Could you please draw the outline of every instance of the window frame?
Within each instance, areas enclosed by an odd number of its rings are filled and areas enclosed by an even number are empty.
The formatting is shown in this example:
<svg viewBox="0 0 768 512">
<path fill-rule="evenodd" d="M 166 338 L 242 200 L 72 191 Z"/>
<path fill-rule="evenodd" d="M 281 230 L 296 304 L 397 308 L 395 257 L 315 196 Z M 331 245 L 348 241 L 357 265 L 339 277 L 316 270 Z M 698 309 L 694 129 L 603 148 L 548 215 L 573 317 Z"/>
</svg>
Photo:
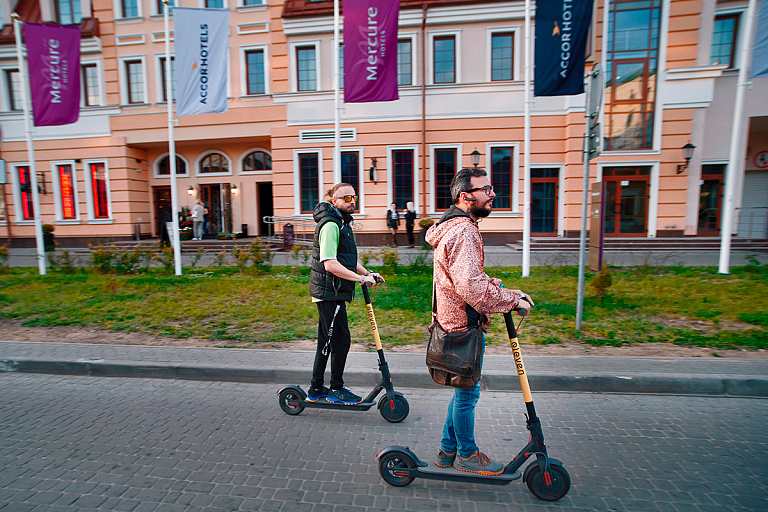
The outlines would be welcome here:
<svg viewBox="0 0 768 512">
<path fill-rule="evenodd" d="M 102 87 L 103 79 L 101 64 L 99 60 L 81 60 L 80 66 L 81 68 L 81 107 L 84 108 L 104 106 L 104 88 Z M 88 96 L 87 89 L 88 84 L 86 79 L 85 68 L 92 67 L 96 69 L 96 84 L 98 104 L 88 104 L 87 99 Z"/>
<path fill-rule="evenodd" d="M 429 33 L 429 41 L 428 56 L 429 60 L 428 75 L 428 85 L 444 85 L 461 84 L 461 31 L 452 30 L 450 31 L 437 31 Z M 454 80 L 451 82 L 435 82 L 435 39 L 451 37 L 454 39 Z"/>
<path fill-rule="evenodd" d="M 215 149 L 210 149 L 200 155 L 195 162 L 195 177 L 225 176 L 234 176 L 232 161 L 227 153 L 221 150 Z M 213 154 L 220 154 L 226 159 L 228 167 L 228 172 L 217 172 L 205 173 L 201 172 L 201 165 L 204 159 Z"/>
<path fill-rule="evenodd" d="M 486 55 L 486 81 L 490 83 L 501 83 L 520 80 L 521 72 L 521 65 L 518 57 L 521 53 L 519 49 L 520 45 L 521 31 L 519 26 L 506 26 L 502 27 L 489 27 L 486 31 L 486 46 L 487 50 Z M 498 35 L 512 35 L 512 68 L 511 66 L 512 75 L 511 79 L 505 79 L 493 80 L 493 38 Z"/>
<path fill-rule="evenodd" d="M 320 44 L 319 40 L 312 40 L 310 41 L 298 41 L 290 43 L 290 49 L 289 56 L 291 67 L 291 91 L 302 93 L 320 91 L 321 77 L 320 48 Z M 315 89 L 299 90 L 298 49 L 312 47 L 315 52 Z"/>
<path fill-rule="evenodd" d="M 520 205 L 520 142 L 493 142 L 491 143 L 486 143 L 485 150 L 486 159 L 485 169 L 487 173 L 489 181 L 493 184 L 492 151 L 497 148 L 511 148 L 512 152 L 510 184 L 510 208 L 500 208 L 495 205 L 492 215 L 501 216 L 497 214 L 508 214 L 517 215 L 521 214 Z M 555 166 L 542 166 L 537 164 L 536 167 L 557 167 Z"/>
<path fill-rule="evenodd" d="M 119 70 L 120 82 L 121 102 L 123 106 L 140 106 L 149 104 L 148 94 L 146 62 L 144 55 L 135 55 L 133 56 L 126 56 L 120 57 L 120 63 Z M 130 77 L 128 73 L 128 63 L 140 63 L 144 88 L 143 95 L 143 102 L 130 102 L 130 87 L 129 83 Z"/>
<path fill-rule="evenodd" d="M 411 64 L 410 68 L 411 82 L 410 84 L 400 84 L 399 79 L 400 75 L 399 70 L 399 60 L 398 63 L 398 87 L 407 87 L 419 85 L 418 78 L 417 57 L 419 54 L 417 50 L 418 40 L 416 34 L 410 33 L 405 34 L 398 34 L 398 58 L 399 56 L 399 44 L 401 41 L 408 40 L 411 46 Z"/>
<path fill-rule="evenodd" d="M 165 81 L 165 65 L 166 53 L 159 53 L 155 55 L 155 66 L 156 88 L 156 96 L 158 104 L 167 104 Z M 175 56 L 173 53 L 171 56 L 172 65 L 171 74 L 171 80 L 172 88 L 171 92 L 173 97 L 172 101 L 176 103 L 175 64 Z"/>
<path fill-rule="evenodd" d="M 82 6 L 80 0 L 54 0 L 53 5 L 55 15 L 57 23 L 61 25 L 79 25 L 83 19 Z M 61 19 L 61 14 L 59 11 L 59 5 L 61 2 L 65 2 L 69 4 L 70 8 L 70 16 L 72 19 L 72 23 L 64 23 Z M 76 21 L 75 20 L 73 5 L 75 3 L 77 3 L 80 11 L 80 20 Z"/>
<path fill-rule="evenodd" d="M 269 61 L 269 45 L 249 45 L 240 47 L 240 94 L 244 97 L 258 97 L 271 94 L 270 88 Z M 248 63 L 247 56 L 249 52 L 261 51 L 263 55 L 262 69 L 264 77 L 264 93 L 250 93 L 248 89 L 249 85 L 248 80 Z"/>
<path fill-rule="evenodd" d="M 13 90 L 13 82 L 12 77 L 14 74 L 19 77 L 19 82 L 21 87 L 24 87 L 24 84 L 18 67 L 2 68 L 3 74 L 2 86 L 3 88 L 3 110 L 9 112 L 23 112 L 23 91 L 19 90 L 19 98 L 17 99 Z M 13 108 L 16 98 L 21 107 L 17 109 Z"/>
<path fill-rule="evenodd" d="M 87 212 L 87 222 L 90 224 L 107 223 L 113 223 L 113 206 L 111 192 L 111 184 L 108 159 L 90 159 L 88 160 L 83 160 L 83 165 L 85 181 L 85 185 Z M 93 188 L 93 179 L 91 167 L 94 164 L 103 164 L 104 168 L 106 188 L 106 204 L 108 211 L 108 217 L 95 217 L 95 200 Z"/>
<path fill-rule="evenodd" d="M 438 150 L 450 149 L 455 151 L 456 158 L 455 161 L 455 172 L 457 172 L 462 168 L 463 144 L 436 144 L 429 147 L 429 171 L 430 175 L 429 196 L 429 208 L 430 214 L 438 215 L 443 211 L 437 209 L 437 203 L 436 162 L 435 157 Z"/>
<path fill-rule="evenodd" d="M 358 185 L 356 188 L 356 192 L 359 198 L 356 205 L 357 211 L 352 215 L 361 215 L 365 214 L 365 164 L 364 147 L 360 146 L 361 147 L 344 147 L 340 149 L 340 153 L 357 153 L 358 157 L 358 164 L 357 175 Z"/>
<path fill-rule="evenodd" d="M 220 7 L 211 7 L 207 6 L 208 0 L 199 0 L 199 7 L 202 8 L 214 8 L 229 9 L 228 0 L 221 0 L 222 2 L 222 6 Z"/>
<path fill-rule="evenodd" d="M 154 160 L 152 165 L 153 169 L 153 177 L 157 179 L 170 179 L 171 175 L 170 168 L 168 174 L 159 174 L 160 164 L 163 159 L 167 158 L 170 154 L 168 151 L 157 156 Z M 188 161 L 184 156 L 177 152 L 176 157 L 180 159 L 184 162 L 186 172 L 182 174 L 178 173 L 178 166 L 177 169 L 177 178 L 182 177 L 189 177 L 190 175 L 189 168 L 190 170 L 190 165 Z"/>
<path fill-rule="evenodd" d="M 712 41 L 710 45 L 710 64 L 712 59 L 712 48 L 714 44 L 714 29 L 715 25 L 719 19 L 735 19 L 735 24 L 733 34 L 731 41 L 731 48 L 730 61 L 726 69 L 729 70 L 734 70 L 738 69 L 737 55 L 740 48 L 741 27 L 743 11 L 739 10 L 738 11 L 728 10 L 730 11 L 716 12 L 713 22 Z"/>
<path fill-rule="evenodd" d="M 420 209 L 420 200 L 421 192 L 419 187 L 421 182 L 420 175 L 420 157 L 419 153 L 420 145 L 401 145 L 387 146 L 387 206 L 394 202 L 395 194 L 394 184 L 395 185 L 394 153 L 398 151 L 413 151 L 413 171 L 414 209 L 418 212 Z"/>
<path fill-rule="evenodd" d="M 126 0 L 114 0 L 113 6 L 116 20 L 122 20 L 139 19 L 143 17 L 143 13 L 142 10 L 143 6 L 143 2 L 139 0 L 135 0 L 137 8 L 137 13 L 133 16 L 126 16 L 124 6 Z"/>
<path fill-rule="evenodd" d="M 19 169 L 24 167 L 28 168 L 31 176 L 31 166 L 29 162 L 15 162 L 8 165 L 11 178 L 12 192 L 14 207 L 14 225 L 30 225 L 34 223 L 34 215 L 28 219 L 24 218 L 22 192 L 20 188 Z M 30 201 L 33 201 L 31 189 L 30 191 Z M 32 204 L 32 208 L 34 208 L 34 204 Z"/>
<path fill-rule="evenodd" d="M 55 212 L 55 220 L 57 224 L 80 224 L 80 207 L 78 191 L 77 166 L 75 160 L 50 161 L 51 170 Z M 58 166 L 69 165 L 72 170 L 72 191 L 74 203 L 74 218 L 65 218 L 63 208 L 64 208 L 59 169 Z"/>
<path fill-rule="evenodd" d="M 255 152 L 260 151 L 272 157 L 272 152 L 265 148 L 261 147 L 254 147 L 244 151 L 238 160 L 238 175 L 272 175 L 274 167 L 269 170 L 245 171 L 244 168 L 244 163 L 246 158 Z"/>
<path fill-rule="evenodd" d="M 301 216 L 305 216 L 311 218 L 313 212 L 302 212 L 301 206 L 301 186 L 300 157 L 304 154 L 316 154 L 318 159 L 318 201 L 321 201 L 325 195 L 323 175 L 324 175 L 323 160 L 323 148 L 312 148 L 302 149 L 293 149 L 293 159 L 294 211 L 294 215 Z"/>
</svg>

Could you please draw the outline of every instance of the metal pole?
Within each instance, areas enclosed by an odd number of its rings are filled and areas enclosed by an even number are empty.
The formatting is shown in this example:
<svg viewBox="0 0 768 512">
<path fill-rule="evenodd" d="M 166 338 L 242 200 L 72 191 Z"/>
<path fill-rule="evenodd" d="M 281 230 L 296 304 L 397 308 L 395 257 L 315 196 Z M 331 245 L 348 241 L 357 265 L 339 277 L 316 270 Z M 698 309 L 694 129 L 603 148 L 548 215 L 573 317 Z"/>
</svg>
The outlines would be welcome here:
<svg viewBox="0 0 768 512">
<path fill-rule="evenodd" d="M 530 54 L 531 48 L 531 0 L 525 0 L 525 19 L 524 64 L 525 68 L 524 85 L 525 89 L 524 100 L 524 174 L 523 197 L 523 248 L 521 277 L 529 277 L 530 273 L 530 167 L 531 133 L 530 109 L 531 97 L 530 85 L 531 81 L 531 58 Z"/>
<path fill-rule="evenodd" d="M 339 0 L 334 0 L 334 26 L 333 65 L 334 69 L 333 76 L 334 98 L 334 141 L 333 164 L 333 184 L 341 182 L 340 151 L 340 102 L 339 49 L 339 26 L 340 22 L 339 9 Z"/>
<path fill-rule="evenodd" d="M 576 318 L 576 330 L 581 331 L 582 325 L 584 294 L 585 276 L 585 261 L 587 222 L 588 211 L 589 189 L 589 165 L 590 161 L 589 152 L 589 140 L 591 113 L 585 109 L 585 131 L 583 139 L 583 163 L 584 169 L 583 184 L 581 224 L 579 250 L 578 277 L 577 305 Z M 591 96 L 591 88 L 595 86 L 600 87 L 593 78 L 596 73 L 589 73 L 587 97 Z"/>
<path fill-rule="evenodd" d="M 169 0 L 163 0 L 164 10 L 165 49 L 166 59 L 166 71 L 165 82 L 167 102 L 168 131 L 169 137 L 169 163 L 171 187 L 172 219 L 172 242 L 174 255 L 175 271 L 175 275 L 180 276 L 182 272 L 179 222 L 178 213 L 178 203 L 174 130 L 173 105 L 171 78 L 171 63 L 170 44 L 169 21 Z"/>
<path fill-rule="evenodd" d="M 30 183 L 33 202 L 33 213 L 39 275 L 47 275 L 46 257 L 43 238 L 37 175 L 33 139 L 33 127 L 29 113 L 28 82 L 28 75 L 21 45 L 22 38 L 21 31 L 21 22 L 17 13 L 12 13 L 16 46 L 22 89 L 22 101 L 26 134 L 26 141 L 29 161 Z"/>
<path fill-rule="evenodd" d="M 749 59 L 752 47 L 752 37 L 754 22 L 756 0 L 749 0 L 746 19 L 745 36 L 742 46 L 738 81 L 736 93 L 731 135 L 731 140 L 724 198 L 723 216 L 721 228 L 721 247 L 718 274 L 729 274 L 730 250 L 734 219 L 735 190 L 737 181 L 737 174 L 743 173 L 743 161 L 745 148 L 741 138 L 743 124 L 744 98 L 747 86 L 750 85 L 748 74 Z"/>
</svg>

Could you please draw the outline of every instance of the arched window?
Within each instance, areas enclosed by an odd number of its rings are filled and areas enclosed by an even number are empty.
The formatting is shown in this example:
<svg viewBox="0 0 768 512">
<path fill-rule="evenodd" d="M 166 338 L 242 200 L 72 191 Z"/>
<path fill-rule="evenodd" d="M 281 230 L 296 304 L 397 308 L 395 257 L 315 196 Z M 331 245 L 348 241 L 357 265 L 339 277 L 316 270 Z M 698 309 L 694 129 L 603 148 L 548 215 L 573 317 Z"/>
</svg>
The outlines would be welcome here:
<svg viewBox="0 0 768 512">
<path fill-rule="evenodd" d="M 212 174 L 229 173 L 229 163 L 227 157 L 220 153 L 211 153 L 203 158 L 200 163 L 200 174 Z"/>
<path fill-rule="evenodd" d="M 157 165 L 157 172 L 158 176 L 170 176 L 169 155 L 164 156 Z M 180 156 L 176 156 L 176 175 L 186 175 L 187 173 L 186 163 Z"/>
<path fill-rule="evenodd" d="M 243 163 L 242 172 L 267 171 L 272 170 L 272 160 L 270 155 L 264 151 L 258 150 L 250 153 L 243 159 Z"/>
</svg>

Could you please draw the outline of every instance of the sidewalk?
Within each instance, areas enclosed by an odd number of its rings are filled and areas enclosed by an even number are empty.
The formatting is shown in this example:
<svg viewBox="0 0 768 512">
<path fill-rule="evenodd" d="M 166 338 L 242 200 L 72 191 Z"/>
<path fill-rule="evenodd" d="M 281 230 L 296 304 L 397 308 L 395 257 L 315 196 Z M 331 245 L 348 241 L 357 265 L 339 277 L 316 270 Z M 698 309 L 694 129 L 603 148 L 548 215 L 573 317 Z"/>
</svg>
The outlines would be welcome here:
<svg viewBox="0 0 768 512">
<path fill-rule="evenodd" d="M 282 384 L 298 384 L 306 388 L 310 380 L 314 352 L 259 349 L 237 349 L 190 347 L 170 347 L 0 341 L 0 372 L 18 372 L 111 377 L 132 377 L 267 383 L 274 383 L 276 391 Z M 768 359 L 671 358 L 596 356 L 528 356 L 522 353 L 533 391 L 564 391 L 620 393 L 658 393 L 768 397 Z M 428 375 L 422 354 L 386 353 L 395 387 L 437 388 Z M 482 383 L 485 389 L 501 391 L 519 391 L 519 383 L 512 355 L 490 355 L 485 358 Z M 350 352 L 345 373 L 346 384 L 358 392 L 366 392 L 379 381 L 376 353 Z"/>
</svg>

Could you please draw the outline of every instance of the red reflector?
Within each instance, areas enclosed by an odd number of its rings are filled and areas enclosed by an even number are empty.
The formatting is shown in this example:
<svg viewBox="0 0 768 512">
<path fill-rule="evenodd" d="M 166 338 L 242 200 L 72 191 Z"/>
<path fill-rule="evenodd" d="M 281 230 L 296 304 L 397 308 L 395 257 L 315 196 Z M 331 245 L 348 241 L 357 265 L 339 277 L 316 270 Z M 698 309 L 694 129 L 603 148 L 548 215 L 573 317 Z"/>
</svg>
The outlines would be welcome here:
<svg viewBox="0 0 768 512">
<path fill-rule="evenodd" d="M 395 475 L 402 476 L 411 476 L 407 473 L 393 472 Z"/>
<path fill-rule="evenodd" d="M 390 406 L 392 410 L 395 410 L 395 406 L 394 401 L 390 400 Z"/>
<path fill-rule="evenodd" d="M 378 458 L 379 454 L 379 452 L 376 452 L 376 453 L 375 457 Z"/>
<path fill-rule="evenodd" d="M 294 403 L 290 403 L 289 401 L 288 405 L 294 406 L 298 406 L 299 404 L 298 402 Z"/>
<path fill-rule="evenodd" d="M 545 484 L 550 485 L 552 484 L 551 476 L 549 473 L 545 472 L 544 475 Z"/>
</svg>

